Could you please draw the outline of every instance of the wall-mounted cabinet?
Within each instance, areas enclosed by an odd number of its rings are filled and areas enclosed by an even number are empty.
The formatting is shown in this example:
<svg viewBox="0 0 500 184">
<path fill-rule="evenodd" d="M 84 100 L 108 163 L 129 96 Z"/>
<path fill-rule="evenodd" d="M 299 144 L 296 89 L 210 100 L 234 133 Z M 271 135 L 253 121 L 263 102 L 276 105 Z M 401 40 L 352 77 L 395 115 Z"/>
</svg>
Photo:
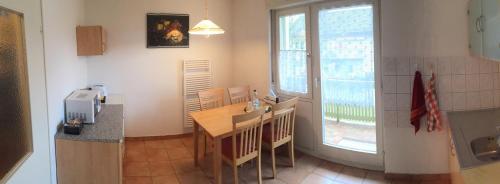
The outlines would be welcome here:
<svg viewBox="0 0 500 184">
<path fill-rule="evenodd" d="M 471 54 L 475 56 L 483 57 L 489 59 L 500 61 L 500 0 L 471 0 L 469 6 L 468 14 L 469 30 L 469 46 Z"/>
<path fill-rule="evenodd" d="M 106 35 L 104 29 L 100 26 L 77 26 L 76 30 L 77 40 L 77 55 L 80 56 L 84 56 L 103 55 L 106 49 Z"/>
</svg>

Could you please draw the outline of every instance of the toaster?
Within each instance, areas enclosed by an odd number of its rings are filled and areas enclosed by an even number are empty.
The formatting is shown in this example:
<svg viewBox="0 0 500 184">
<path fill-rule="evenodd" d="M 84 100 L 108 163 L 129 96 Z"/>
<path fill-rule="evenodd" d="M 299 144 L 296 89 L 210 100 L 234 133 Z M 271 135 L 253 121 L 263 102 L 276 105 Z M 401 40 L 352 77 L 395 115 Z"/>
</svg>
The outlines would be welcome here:
<svg viewBox="0 0 500 184">
<path fill-rule="evenodd" d="M 69 96 L 65 100 L 66 117 L 66 121 L 74 119 L 80 119 L 84 123 L 95 123 L 95 118 L 97 114 L 101 109 L 101 102 L 99 98 L 99 92 L 94 90 L 76 90 Z"/>
</svg>

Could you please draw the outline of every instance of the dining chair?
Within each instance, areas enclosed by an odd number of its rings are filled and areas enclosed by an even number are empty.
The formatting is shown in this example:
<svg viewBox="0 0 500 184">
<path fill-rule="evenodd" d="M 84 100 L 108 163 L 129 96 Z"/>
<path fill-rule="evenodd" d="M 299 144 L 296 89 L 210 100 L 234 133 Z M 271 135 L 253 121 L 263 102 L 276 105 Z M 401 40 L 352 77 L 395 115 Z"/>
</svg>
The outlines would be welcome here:
<svg viewBox="0 0 500 184">
<path fill-rule="evenodd" d="M 250 93 L 250 87 L 248 86 L 240 86 L 242 87 L 238 87 L 228 88 L 228 92 L 230 97 L 230 100 L 231 104 L 235 104 L 245 102 L 247 102 L 251 100 Z"/>
<path fill-rule="evenodd" d="M 222 88 L 213 88 L 207 90 L 198 92 L 198 95 L 200 103 L 200 108 L 202 111 L 206 110 L 220 107 L 224 106 L 224 89 Z"/>
<path fill-rule="evenodd" d="M 249 113 L 233 116 L 232 121 L 233 125 L 232 136 L 224 138 L 221 145 L 222 151 L 222 159 L 228 164 L 232 166 L 234 178 L 234 183 L 238 184 L 238 166 L 256 158 L 257 160 L 257 170 L 258 184 L 262 183 L 261 156 L 261 152 L 263 117 L 265 113 L 265 108 L 261 108 Z"/>
<path fill-rule="evenodd" d="M 288 143 L 288 147 L 289 155 L 292 167 L 294 167 L 294 126 L 296 110 L 296 105 L 298 102 L 298 97 L 294 98 L 274 105 L 272 105 L 272 118 L 270 123 L 263 127 L 263 133 L 262 137 L 263 145 L 271 150 L 273 178 L 277 177 L 276 176 L 276 164 L 275 149 L 278 147 Z"/>
<path fill-rule="evenodd" d="M 200 104 L 200 110 L 202 111 L 220 107 L 224 106 L 224 89 L 222 88 L 211 88 L 213 89 L 209 89 L 202 91 L 198 92 L 198 96 Z M 207 135 L 203 132 L 204 136 L 204 154 L 208 153 L 207 152 L 207 139 L 208 139 Z M 209 145 L 213 148 L 212 144 Z"/>
</svg>

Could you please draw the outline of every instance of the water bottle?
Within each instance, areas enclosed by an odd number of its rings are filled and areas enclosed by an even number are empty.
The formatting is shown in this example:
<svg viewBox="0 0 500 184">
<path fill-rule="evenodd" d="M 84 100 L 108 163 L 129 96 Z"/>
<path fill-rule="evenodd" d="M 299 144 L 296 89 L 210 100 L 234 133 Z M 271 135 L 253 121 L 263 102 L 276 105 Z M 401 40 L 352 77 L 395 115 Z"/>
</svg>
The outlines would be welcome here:
<svg viewBox="0 0 500 184">
<path fill-rule="evenodd" d="M 260 107 L 260 103 L 257 92 L 255 89 L 253 92 L 252 98 L 253 104 L 256 109 Z"/>
</svg>

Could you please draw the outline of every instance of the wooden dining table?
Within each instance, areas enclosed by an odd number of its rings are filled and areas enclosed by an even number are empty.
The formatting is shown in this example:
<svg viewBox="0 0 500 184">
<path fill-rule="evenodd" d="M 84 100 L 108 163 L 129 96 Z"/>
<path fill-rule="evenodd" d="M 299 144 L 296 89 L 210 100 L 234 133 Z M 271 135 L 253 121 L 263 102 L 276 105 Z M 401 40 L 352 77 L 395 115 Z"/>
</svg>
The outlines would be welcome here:
<svg viewBox="0 0 500 184">
<path fill-rule="evenodd" d="M 238 104 L 234 104 L 208 110 L 195 112 L 190 113 L 193 119 L 194 133 L 194 164 L 198 166 L 199 131 L 201 127 L 209 137 L 213 138 L 215 146 L 213 153 L 213 168 L 215 183 L 220 184 L 222 181 L 222 163 L 221 146 L 221 142 L 223 138 L 231 136 L 233 128 L 232 121 L 232 116 L 246 113 L 245 112 L 244 109 L 248 103 L 240 103 Z M 264 123 L 269 123 L 272 117 L 271 113 L 266 113 L 264 116 Z M 261 106 L 266 106 L 269 104 L 262 102 Z"/>
</svg>

